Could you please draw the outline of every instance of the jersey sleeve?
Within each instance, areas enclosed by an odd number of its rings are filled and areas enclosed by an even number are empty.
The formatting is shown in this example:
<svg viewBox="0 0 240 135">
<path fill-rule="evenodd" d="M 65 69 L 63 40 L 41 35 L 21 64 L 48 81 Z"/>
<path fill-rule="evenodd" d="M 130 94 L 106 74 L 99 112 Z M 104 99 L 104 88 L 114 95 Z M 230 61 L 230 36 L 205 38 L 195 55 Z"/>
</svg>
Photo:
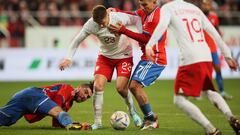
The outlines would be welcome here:
<svg viewBox="0 0 240 135">
<path fill-rule="evenodd" d="M 210 22 L 206 16 L 202 13 L 202 20 L 203 28 L 213 39 L 216 43 L 217 45 L 220 49 L 224 56 L 225 57 L 232 58 L 231 56 L 231 52 L 230 50 L 222 39 L 220 35 L 219 35 L 217 31 L 214 27 Z"/>
<path fill-rule="evenodd" d="M 163 6 L 160 11 L 161 15 L 160 16 L 160 20 L 151 37 L 149 41 L 146 46 L 147 47 L 152 47 L 156 44 L 157 44 L 159 40 L 161 40 L 168 27 L 168 26 L 170 23 L 171 15 L 170 11 L 167 6 Z M 162 20 L 164 21 L 161 21 Z"/>
<path fill-rule="evenodd" d="M 120 16 L 122 17 L 122 21 L 123 25 L 128 26 L 135 26 L 137 28 L 138 32 L 140 32 L 141 34 L 142 30 L 142 25 L 141 18 L 138 16 L 129 14 L 121 13 Z"/>
<path fill-rule="evenodd" d="M 88 22 L 85 23 L 79 33 L 75 36 L 71 42 L 68 50 L 68 54 L 67 54 L 66 58 L 71 60 L 76 52 L 77 49 L 81 42 L 87 37 L 91 34 L 91 19 L 89 19 Z"/>
<path fill-rule="evenodd" d="M 113 25 L 117 24 L 119 22 L 123 24 L 125 26 L 134 26 L 138 29 L 137 30 L 141 32 L 142 31 L 142 27 L 141 18 L 138 16 L 124 13 L 118 12 L 111 12 L 110 15 L 110 21 L 109 23 Z"/>
</svg>

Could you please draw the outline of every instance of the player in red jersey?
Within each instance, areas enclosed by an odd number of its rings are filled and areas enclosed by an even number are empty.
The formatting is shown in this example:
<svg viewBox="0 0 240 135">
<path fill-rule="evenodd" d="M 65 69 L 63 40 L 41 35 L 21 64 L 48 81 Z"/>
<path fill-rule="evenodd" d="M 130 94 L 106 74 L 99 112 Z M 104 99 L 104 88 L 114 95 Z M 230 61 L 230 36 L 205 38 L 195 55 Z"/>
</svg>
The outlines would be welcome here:
<svg viewBox="0 0 240 135">
<path fill-rule="evenodd" d="M 92 83 L 88 84 L 83 84 L 76 88 L 74 88 L 70 85 L 66 84 L 55 84 L 50 86 L 38 87 L 30 87 L 23 90 L 15 94 L 10 100 L 4 107 L 0 108 L 0 126 L 9 126 L 16 123 L 23 115 L 29 123 L 33 123 L 39 121 L 48 115 L 53 117 L 52 126 L 55 127 L 65 127 L 69 129 L 83 129 L 85 130 L 90 129 L 90 125 L 85 123 L 86 124 L 74 124 L 71 118 L 67 112 L 72 106 L 74 101 L 79 102 L 83 102 L 92 96 L 93 90 L 93 84 Z"/>
<path fill-rule="evenodd" d="M 139 0 L 139 5 L 140 3 L 141 8 L 135 11 L 136 12 L 116 11 L 123 12 L 140 17 L 142 22 L 142 33 L 137 33 L 130 30 L 120 23 L 117 25 L 112 25 L 109 27 L 112 31 L 127 35 L 127 36 L 132 38 L 138 41 L 141 48 L 143 55 L 142 53 L 141 59 L 135 69 L 131 78 L 130 86 L 129 87 L 131 91 L 135 97 L 144 115 L 144 120 L 145 122 L 141 130 L 153 128 L 158 128 L 158 123 L 156 115 L 152 111 L 148 99 L 147 95 L 143 88 L 149 86 L 154 83 L 164 69 L 167 64 L 166 53 L 165 49 L 166 35 L 166 31 L 161 40 L 159 40 L 153 48 L 155 55 L 154 62 L 148 60 L 145 53 L 145 45 L 149 40 L 154 30 L 158 24 L 160 20 L 160 8 L 156 0 Z"/>
<path fill-rule="evenodd" d="M 213 104 L 223 113 L 236 133 L 238 135 L 240 134 L 240 122 L 233 114 L 226 102 L 219 93 L 216 92 L 212 81 L 212 60 L 210 50 L 206 42 L 203 34 L 203 30 L 206 30 L 211 36 L 217 44 L 224 56 L 226 61 L 229 66 L 231 70 L 236 71 L 238 66 L 235 60 L 232 58 L 230 49 L 228 47 L 221 38 L 217 31 L 215 29 L 201 10 L 201 9 L 190 3 L 182 0 L 174 0 L 166 4 L 161 7 L 161 13 L 160 20 L 165 20 L 160 22 L 154 31 L 149 41 L 146 46 L 146 54 L 149 60 L 154 61 L 154 55 L 153 47 L 159 40 L 168 28 L 172 28 L 174 32 L 175 37 L 177 41 L 180 52 L 179 54 L 180 58 L 178 71 L 175 82 L 175 89 L 174 102 L 178 108 L 184 112 L 192 119 L 204 128 L 206 135 L 221 135 L 221 133 L 204 115 L 197 106 L 192 103 L 188 100 L 188 97 L 198 97 L 202 91 Z"/>
<path fill-rule="evenodd" d="M 204 35 L 207 43 L 210 48 L 212 57 L 213 66 L 215 70 L 216 74 L 216 80 L 219 91 L 222 97 L 226 99 L 232 99 L 232 96 L 228 94 L 224 91 L 224 87 L 223 78 L 221 72 L 221 68 L 219 56 L 218 56 L 216 44 L 209 34 L 205 31 L 204 30 Z M 219 29 L 219 21 L 218 17 L 216 13 L 212 11 L 212 0 L 203 0 L 201 6 L 201 8 L 204 13 L 208 18 L 209 20 L 219 33 L 221 36 L 221 33 Z"/>
</svg>

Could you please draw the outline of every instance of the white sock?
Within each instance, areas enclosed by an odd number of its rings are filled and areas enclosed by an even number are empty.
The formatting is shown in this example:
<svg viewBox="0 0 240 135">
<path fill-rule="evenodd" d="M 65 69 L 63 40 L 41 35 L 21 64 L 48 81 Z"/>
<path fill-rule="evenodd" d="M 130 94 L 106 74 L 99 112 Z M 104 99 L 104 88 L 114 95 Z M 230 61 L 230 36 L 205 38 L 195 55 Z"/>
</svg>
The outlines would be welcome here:
<svg viewBox="0 0 240 135">
<path fill-rule="evenodd" d="M 103 99 L 103 93 L 105 92 L 101 91 L 99 92 L 95 92 L 93 98 L 94 113 L 94 116 L 95 124 L 100 125 L 102 125 L 102 113 Z"/>
<path fill-rule="evenodd" d="M 128 93 L 127 97 L 123 98 L 127 106 L 128 106 L 129 112 L 131 116 L 135 114 L 136 112 L 134 105 L 134 103 L 132 98 L 132 94 L 128 89 Z"/>
<path fill-rule="evenodd" d="M 213 132 L 216 129 L 210 122 L 203 114 L 197 106 L 192 103 L 188 100 L 187 100 L 185 96 L 180 95 L 176 95 L 175 97 L 174 95 L 174 104 L 187 114 L 188 116 L 199 124 L 203 127 L 204 127 L 207 133 Z"/>
<path fill-rule="evenodd" d="M 229 118 L 234 116 L 233 115 L 229 107 L 225 101 L 220 94 L 216 92 L 211 90 L 207 90 L 205 93 L 207 97 L 220 111 L 224 113 L 225 117 L 229 120 L 231 119 Z"/>
</svg>

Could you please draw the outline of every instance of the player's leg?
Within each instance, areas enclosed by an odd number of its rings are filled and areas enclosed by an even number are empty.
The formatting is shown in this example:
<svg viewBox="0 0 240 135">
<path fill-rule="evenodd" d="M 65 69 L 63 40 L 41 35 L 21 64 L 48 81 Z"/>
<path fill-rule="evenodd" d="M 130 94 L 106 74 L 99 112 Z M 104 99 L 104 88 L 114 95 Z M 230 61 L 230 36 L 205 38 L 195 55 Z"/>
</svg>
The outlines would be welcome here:
<svg viewBox="0 0 240 135">
<path fill-rule="evenodd" d="M 58 106 L 58 105 L 42 92 L 41 92 L 37 94 L 32 101 L 33 103 L 32 102 L 33 107 L 29 106 L 27 106 L 28 110 L 35 114 L 39 114 L 39 116 L 43 115 L 49 115 L 56 119 L 58 120 L 56 121 L 53 120 L 52 126 L 57 127 L 64 126 L 62 127 L 67 127 L 67 126 L 72 124 L 72 120 L 68 113 L 62 110 L 62 108 Z M 35 108 L 35 109 L 33 108 L 34 106 Z"/>
<path fill-rule="evenodd" d="M 207 97 L 211 102 L 215 106 L 223 113 L 228 120 L 230 124 L 236 132 L 238 135 L 240 132 L 240 121 L 236 119 L 236 118 L 232 113 L 228 105 L 221 95 L 215 91 L 214 84 L 213 86 L 212 80 L 211 69 L 211 65 L 208 66 L 210 67 L 205 67 L 205 69 L 211 70 L 208 72 L 208 76 L 205 78 L 204 83 L 203 90 Z"/>
<path fill-rule="evenodd" d="M 192 119 L 202 126 L 205 130 L 207 134 L 210 134 L 215 132 L 219 132 L 204 115 L 197 106 L 192 103 L 188 100 L 185 98 L 189 96 L 198 97 L 200 94 L 204 84 L 204 81 L 207 75 L 206 74 L 205 68 L 207 68 L 204 63 L 195 63 L 197 64 L 193 64 L 186 66 L 179 67 L 177 75 L 175 82 L 175 89 L 174 104 L 180 109 L 184 112 Z"/>
<path fill-rule="evenodd" d="M 118 88 L 116 88 L 119 93 L 122 97 L 128 107 L 130 115 L 133 119 L 135 126 L 140 127 L 142 125 L 142 121 L 136 110 L 134 106 L 134 102 L 133 101 L 131 92 L 128 89 L 128 80 L 130 79 L 122 76 L 118 76 L 120 77 L 117 77 L 116 86 Z"/>
<path fill-rule="evenodd" d="M 22 105 L 16 102 L 13 102 L 13 100 L 10 100 L 6 105 L 1 108 L 0 109 L 0 126 L 10 126 L 14 124 L 22 117 L 24 113 L 24 109 L 20 106 Z"/>
<path fill-rule="evenodd" d="M 29 96 L 27 94 L 30 89 L 31 91 L 31 88 L 27 88 L 15 94 L 9 101 L 6 105 L 1 108 L 0 109 L 0 125 L 3 126 L 9 126 L 17 122 L 27 111 L 25 107 L 24 106 L 29 104 Z"/>
<path fill-rule="evenodd" d="M 216 131 L 217 130 L 204 115 L 199 108 L 188 100 L 186 98 L 184 95 L 179 94 L 174 96 L 174 104 L 180 109 L 188 115 L 186 116 L 188 116 L 203 127 L 205 128 L 203 129 L 205 129 L 207 133 L 211 133 Z"/>
<path fill-rule="evenodd" d="M 214 69 L 216 73 L 216 80 L 219 91 L 222 97 L 226 99 L 232 99 L 232 96 L 228 94 L 224 91 L 224 85 L 223 78 L 221 73 L 220 60 L 218 55 L 216 51 L 215 53 L 212 53 L 212 60 Z"/>
<path fill-rule="evenodd" d="M 94 124 L 92 125 L 92 129 L 94 130 L 100 128 L 102 128 L 102 114 L 103 98 L 104 88 L 107 81 L 107 78 L 103 75 L 97 74 L 96 76 L 95 74 L 94 85 L 94 92 L 93 99 L 94 115 Z"/>
<path fill-rule="evenodd" d="M 144 129 L 153 128 L 157 128 L 158 126 L 157 116 L 153 113 L 150 105 L 148 99 L 147 95 L 144 90 L 143 87 L 146 86 L 150 86 L 160 75 L 165 66 L 160 66 L 149 61 L 140 61 L 137 66 L 132 76 L 132 79 L 130 83 L 130 89 L 131 91 L 135 97 L 143 113 L 144 117 L 144 124 L 142 128 L 144 131 Z"/>
<path fill-rule="evenodd" d="M 100 54 L 97 60 L 94 75 L 94 93 L 93 98 L 94 116 L 94 124 L 92 125 L 92 129 L 94 130 L 100 128 L 102 128 L 102 115 L 103 97 L 104 89 L 105 85 L 107 82 L 108 80 L 110 83 L 114 69 L 114 67 L 112 63 L 113 60 L 108 58 L 101 55 Z"/>
<path fill-rule="evenodd" d="M 131 93 L 128 89 L 128 82 L 131 75 L 131 72 L 133 64 L 133 58 L 131 57 L 129 58 L 127 58 L 119 60 L 116 63 L 117 77 L 116 84 L 116 88 L 119 94 L 121 95 L 125 102 L 128 107 L 130 114 L 133 119 L 135 126 L 141 127 L 140 126 L 142 125 L 142 121 L 135 109 L 134 104 Z"/>
<path fill-rule="evenodd" d="M 151 108 L 151 106 L 148 100 L 147 94 L 146 93 L 143 88 L 143 85 L 139 83 L 139 82 L 135 80 L 131 80 L 130 85 L 130 89 L 138 103 L 141 110 L 144 116 L 144 122 L 141 128 L 142 130 L 156 128 L 158 127 L 158 124 L 157 115 L 154 114 Z"/>
</svg>

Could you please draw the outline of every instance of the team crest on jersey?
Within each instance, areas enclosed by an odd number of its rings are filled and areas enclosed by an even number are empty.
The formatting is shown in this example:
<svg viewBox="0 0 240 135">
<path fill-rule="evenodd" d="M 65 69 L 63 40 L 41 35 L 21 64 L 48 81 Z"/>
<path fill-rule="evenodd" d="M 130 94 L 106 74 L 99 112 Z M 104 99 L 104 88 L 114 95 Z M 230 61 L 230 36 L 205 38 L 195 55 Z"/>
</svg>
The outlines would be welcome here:
<svg viewBox="0 0 240 135">
<path fill-rule="evenodd" d="M 179 88 L 179 89 L 178 93 L 181 94 L 183 94 L 184 93 L 182 88 Z"/>
<path fill-rule="evenodd" d="M 99 66 L 96 66 L 95 71 L 98 71 L 99 70 Z"/>
</svg>

